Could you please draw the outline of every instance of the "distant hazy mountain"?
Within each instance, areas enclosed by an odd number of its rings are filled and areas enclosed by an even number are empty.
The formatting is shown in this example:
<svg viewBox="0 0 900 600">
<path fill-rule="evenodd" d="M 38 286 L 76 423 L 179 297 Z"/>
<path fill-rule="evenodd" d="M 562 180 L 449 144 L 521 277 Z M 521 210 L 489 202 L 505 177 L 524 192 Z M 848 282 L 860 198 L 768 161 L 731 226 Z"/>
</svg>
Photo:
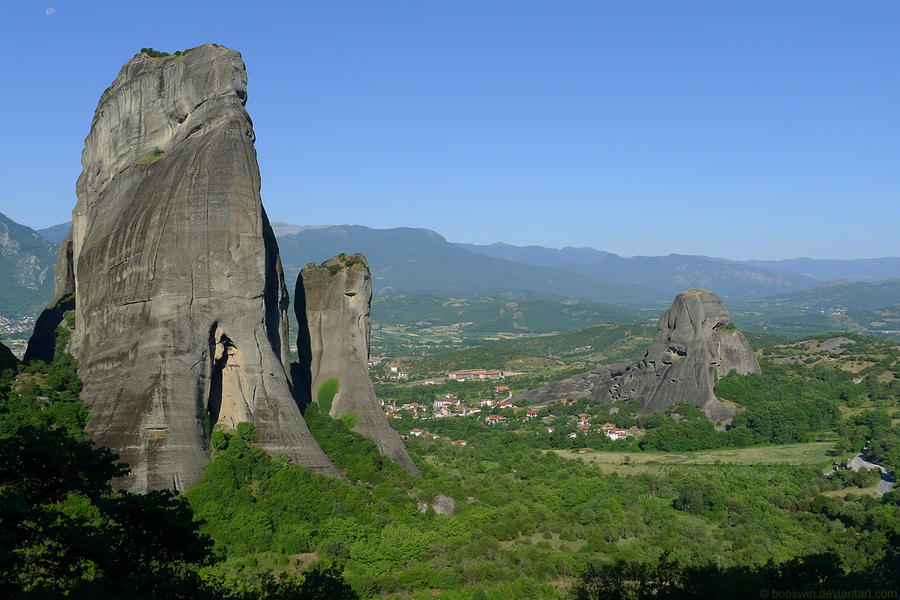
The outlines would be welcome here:
<svg viewBox="0 0 900 600">
<path fill-rule="evenodd" d="M 687 289 L 698 288 L 710 290 L 728 302 L 780 293 L 812 288 L 820 282 L 807 276 L 749 266 L 738 265 L 715 259 L 698 256 L 670 254 L 666 256 L 648 257 L 641 256 L 624 258 L 613 255 L 596 262 L 564 265 L 563 268 L 615 282 L 652 286 L 665 291 L 673 296 Z"/>
<path fill-rule="evenodd" d="M 304 226 L 286 223 L 284 222 L 272 222 L 271 226 L 276 236 L 280 236 L 298 233 L 304 231 L 311 229 L 316 229 L 326 227 L 331 227 L 330 225 L 308 226 Z"/>
<path fill-rule="evenodd" d="M 838 313 L 856 311 L 872 311 L 885 308 L 900 307 L 900 278 L 874 282 L 853 282 L 846 280 L 828 282 L 813 289 L 782 295 L 748 300 L 734 306 L 735 310 L 749 312 L 755 311 L 769 314 Z"/>
<path fill-rule="evenodd" d="M 871 310 L 897 305 L 896 281 L 882 281 L 867 287 L 830 284 L 816 288 L 822 280 L 845 279 L 868 282 L 900 277 L 900 258 L 829 260 L 803 258 L 774 261 L 733 261 L 701 256 L 677 255 L 624 257 L 587 247 L 558 249 L 535 246 L 452 244 L 431 230 L 410 228 L 376 229 L 360 226 L 303 226 L 274 221 L 288 286 L 292 289 L 297 274 L 306 262 L 319 262 L 341 252 L 364 252 L 372 265 L 376 294 L 395 292 L 428 293 L 471 297 L 505 291 L 525 292 L 535 297 L 578 298 L 601 303 L 650 306 L 656 303 L 668 303 L 678 292 L 697 287 L 712 290 L 732 306 L 741 303 L 740 309 L 782 313 L 813 311 L 840 304 L 850 310 Z M 25 282 L 0 289 L 0 315 L 6 316 L 41 307 L 52 294 L 53 268 L 57 245 L 69 231 L 69 222 L 35 232 L 0 215 L 0 266 L 11 280 Z"/>
<path fill-rule="evenodd" d="M 53 275 L 57 252 L 57 246 L 44 239 L 29 227 L 16 223 L 0 212 L 0 315 L 7 317 L 32 313 L 41 309 L 51 298 L 53 291 Z"/>
<path fill-rule="evenodd" d="M 506 290 L 512 290 L 553 297 L 571 297 L 612 304 L 644 305 L 670 301 L 669 294 L 629 284 L 605 282 L 595 277 L 558 269 L 484 256 L 448 242 L 440 235 L 430 230 L 408 228 L 376 229 L 360 226 L 342 225 L 303 230 L 297 233 L 283 235 L 278 238 L 282 261 L 288 281 L 293 283 L 299 270 L 308 262 L 319 262 L 338 253 L 363 252 L 372 268 L 376 295 L 399 291 L 415 293 L 432 292 L 455 296 L 484 295 Z"/>
<path fill-rule="evenodd" d="M 561 249 L 548 248 L 540 246 L 516 246 L 500 242 L 487 245 L 481 245 L 462 243 L 457 243 L 457 245 L 478 254 L 540 266 L 559 267 L 567 264 L 592 262 L 604 259 L 608 257 L 615 257 L 617 255 L 587 247 L 565 247 Z"/>
<path fill-rule="evenodd" d="M 71 221 L 63 223 L 46 228 L 36 230 L 37 233 L 46 239 L 56 244 L 60 244 L 68 233 L 71 227 Z M 329 226 L 304 226 L 280 222 L 272 222 L 271 226 L 276 236 L 286 235 L 296 233 L 310 229 L 314 229 Z"/>
<path fill-rule="evenodd" d="M 60 244 L 68 234 L 71 227 L 71 221 L 42 229 L 35 230 L 36 233 L 48 241 L 52 242 L 54 244 Z"/>
<path fill-rule="evenodd" d="M 709 289 L 727 301 L 733 301 L 814 287 L 819 281 L 805 275 L 707 257 L 674 254 L 654 257 L 624 257 L 590 248 L 571 248 L 555 249 L 536 246 L 519 247 L 500 243 L 485 246 L 466 244 L 460 246 L 483 255 L 521 261 L 529 264 L 552 266 L 609 282 L 658 289 L 671 298 L 681 291 L 693 288 Z"/>
<path fill-rule="evenodd" d="M 856 281 L 876 281 L 900 277 L 900 257 L 885 257 L 881 258 L 839 260 L 800 258 L 775 261 L 752 260 L 741 262 L 745 264 L 780 271 L 788 271 L 804 274 L 819 280 L 826 281 L 845 279 Z"/>
<path fill-rule="evenodd" d="M 823 259 L 801 258 L 777 260 L 754 260 L 738 261 L 702 256 L 669 255 L 683 259 L 707 260 L 761 269 L 770 274 L 774 271 L 802 275 L 821 282 L 842 279 L 857 281 L 875 281 L 900 277 L 900 257 L 867 258 L 859 259 Z M 523 262 L 535 265 L 561 267 L 577 264 L 622 260 L 627 264 L 631 261 L 643 259 L 661 259 L 670 257 L 621 257 L 615 254 L 588 247 L 566 247 L 559 249 L 536 246 L 516 246 L 500 242 L 487 245 L 457 243 L 460 247 L 488 256 Z"/>
</svg>

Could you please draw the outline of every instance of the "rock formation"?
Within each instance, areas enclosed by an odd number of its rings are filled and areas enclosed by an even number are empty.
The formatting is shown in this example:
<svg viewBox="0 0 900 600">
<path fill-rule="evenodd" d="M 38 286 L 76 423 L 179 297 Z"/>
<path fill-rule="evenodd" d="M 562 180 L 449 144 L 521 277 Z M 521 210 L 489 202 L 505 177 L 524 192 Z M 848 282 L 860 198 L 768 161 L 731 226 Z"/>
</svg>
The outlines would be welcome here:
<svg viewBox="0 0 900 600">
<path fill-rule="evenodd" d="M 454 515 L 457 509 L 457 504 L 453 498 L 443 495 L 438 495 L 432 504 L 425 502 L 418 502 L 417 507 L 420 513 L 425 514 L 430 508 L 435 513 L 450 517 Z"/>
<path fill-rule="evenodd" d="M 18 363 L 18 360 L 9 348 L 2 343 L 0 343 L 0 372 L 9 369 L 15 369 Z"/>
<path fill-rule="evenodd" d="M 295 310 L 299 326 L 297 347 L 300 360 L 300 377 L 305 381 L 304 390 L 309 390 L 311 400 L 318 401 L 319 391 L 328 380 L 337 380 L 337 390 L 329 406 L 320 407 L 336 419 L 351 412 L 358 418 L 353 430 L 375 442 L 382 454 L 401 465 L 411 474 L 419 475 L 395 429 L 391 427 L 377 400 L 368 370 L 370 343 L 370 307 L 372 295 L 372 282 L 368 263 L 362 254 L 334 256 L 318 266 L 312 263 L 303 268 L 298 278 L 295 293 Z"/>
<path fill-rule="evenodd" d="M 139 492 L 163 488 L 186 489 L 198 478 L 208 457 L 208 436 L 214 423 L 230 428 L 243 420 L 255 424 L 260 446 L 271 453 L 287 453 L 294 461 L 326 474 L 339 475 L 308 430 L 293 396 L 289 371 L 287 296 L 277 245 L 262 204 L 252 124 L 246 109 L 246 71 L 239 53 L 217 45 L 204 45 L 178 56 L 152 57 L 142 53 L 127 62 L 112 85 L 101 96 L 82 155 L 83 172 L 78 179 L 69 250 L 64 242 L 57 267 L 57 301 L 71 290 L 75 292 L 76 324 L 69 348 L 78 360 L 84 399 L 92 416 L 86 429 L 98 445 L 108 446 L 132 467 L 123 487 Z"/>
<path fill-rule="evenodd" d="M 708 291 L 696 289 L 679 294 L 659 320 L 657 335 L 642 360 L 632 364 L 621 364 L 606 366 L 514 396 L 513 401 L 524 400 L 534 404 L 545 404 L 559 399 L 588 397 L 597 402 L 610 403 L 621 400 L 638 400 L 641 405 L 640 415 L 662 411 L 675 403 L 684 402 L 701 408 L 711 420 L 725 423 L 731 419 L 733 411 L 716 398 L 713 390 L 716 378 L 724 376 L 733 370 L 742 374 L 759 373 L 760 369 L 750 344 L 730 323 L 727 308 L 718 296 Z"/>
</svg>

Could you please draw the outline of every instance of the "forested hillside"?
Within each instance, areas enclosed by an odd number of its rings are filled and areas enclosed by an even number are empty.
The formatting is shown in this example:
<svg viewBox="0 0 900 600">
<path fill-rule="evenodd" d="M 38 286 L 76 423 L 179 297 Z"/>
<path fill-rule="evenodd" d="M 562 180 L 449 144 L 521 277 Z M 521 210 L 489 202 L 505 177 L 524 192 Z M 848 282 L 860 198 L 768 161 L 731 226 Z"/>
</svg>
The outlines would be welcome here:
<svg viewBox="0 0 900 600">
<path fill-rule="evenodd" d="M 56 245 L 49 242 L 27 227 L 16 223 L 0 213 L 0 283 L 0 317 L 13 318 L 18 316 L 31 314 L 41 308 L 49 301 L 53 288 L 53 277 L 56 258 Z"/>
<path fill-rule="evenodd" d="M 871 478 L 823 475 L 832 459 L 818 453 L 808 460 L 769 462 L 760 450 L 742 462 L 685 460 L 658 467 L 628 456 L 666 457 L 672 453 L 653 451 L 650 422 L 642 442 L 599 442 L 618 462 L 595 462 L 606 450 L 579 456 L 570 450 L 593 445 L 595 438 L 544 437 L 543 423 L 491 427 L 466 417 L 414 422 L 436 432 L 436 437 L 410 437 L 407 448 L 424 475 L 416 479 L 380 456 L 373 444 L 310 405 L 304 414 L 312 432 L 347 480 L 326 478 L 255 448 L 253 427 L 213 432 L 211 461 L 200 481 L 182 498 L 162 491 L 144 496 L 112 492 L 110 481 L 123 472 L 108 453 L 90 448 L 82 429 L 87 416 L 77 397 L 80 385 L 71 358 L 59 351 L 52 364 L 35 363 L 2 372 L 0 438 L 4 459 L 0 481 L 6 537 L 2 540 L 3 588 L 28 599 L 59 593 L 84 598 L 114 589 L 119 597 L 228 598 L 440 597 L 528 598 L 691 597 L 736 586 L 742 592 L 781 585 L 830 585 L 829 589 L 896 589 L 900 501 L 896 491 L 879 498 L 859 494 Z M 895 458 L 897 356 L 883 343 L 851 338 L 843 350 L 824 339 L 798 347 L 775 347 L 765 355 L 783 364 L 767 363 L 762 376 L 722 379 L 723 389 L 745 405 L 749 416 L 760 405 L 804 411 L 795 394 L 827 395 L 825 418 L 808 426 L 838 457 L 869 440 L 871 449 L 890 465 Z M 695 439 L 697 415 L 681 409 L 682 419 L 657 418 L 657 439 Z M 594 407 L 583 403 L 548 409 L 543 415 L 564 422 L 572 411 L 588 411 L 609 419 L 628 418 L 627 407 Z M 861 367 L 855 377 L 844 378 L 834 355 Z M 762 420 L 748 417 L 748 431 L 765 431 Z M 567 441 L 569 450 L 550 451 L 554 438 Z M 674 423 L 676 436 L 665 435 L 666 422 Z M 745 444 L 784 440 L 743 438 Z"/>
</svg>

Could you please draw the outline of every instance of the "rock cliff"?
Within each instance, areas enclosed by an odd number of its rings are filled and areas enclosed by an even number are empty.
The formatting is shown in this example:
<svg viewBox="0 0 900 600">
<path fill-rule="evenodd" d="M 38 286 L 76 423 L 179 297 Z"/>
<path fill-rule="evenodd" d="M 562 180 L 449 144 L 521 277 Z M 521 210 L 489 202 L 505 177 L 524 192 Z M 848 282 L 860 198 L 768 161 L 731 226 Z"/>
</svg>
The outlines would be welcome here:
<svg viewBox="0 0 900 600">
<path fill-rule="evenodd" d="M 299 326 L 297 347 L 300 361 L 300 376 L 313 401 L 319 401 L 319 390 L 331 379 L 331 389 L 338 387 L 328 406 L 320 406 L 335 419 L 352 412 L 357 420 L 353 430 L 375 442 L 382 453 L 416 476 L 418 472 L 397 433 L 390 425 L 377 400 L 368 370 L 370 343 L 370 309 L 372 294 L 372 282 L 368 263 L 362 254 L 332 257 L 320 265 L 308 264 L 299 274 L 295 292 L 295 310 Z"/>
<path fill-rule="evenodd" d="M 524 400 L 534 404 L 543 404 L 566 398 L 589 397 L 599 403 L 610 403 L 620 400 L 638 400 L 641 404 L 640 414 L 662 411 L 678 401 L 700 407 L 712 421 L 729 422 L 734 412 L 717 399 L 713 390 L 716 380 L 733 370 L 742 374 L 759 373 L 760 369 L 750 344 L 730 323 L 727 308 L 718 296 L 708 291 L 696 289 L 679 294 L 659 320 L 657 335 L 642 360 L 635 363 L 606 366 L 514 396 L 513 401 Z"/>
<path fill-rule="evenodd" d="M 2 343 L 0 343 L 0 372 L 1 372 L 7 369 L 15 369 L 18 363 L 18 360 L 9 348 Z"/>
<path fill-rule="evenodd" d="M 162 488 L 187 489 L 199 476 L 208 457 L 209 432 L 215 423 L 229 428 L 244 420 L 255 424 L 260 446 L 272 453 L 287 453 L 294 461 L 326 474 L 339 475 L 308 430 L 292 394 L 289 366 L 287 295 L 277 245 L 262 204 L 252 124 L 246 109 L 246 71 L 239 52 L 215 45 L 204 45 L 177 56 L 154 58 L 142 53 L 127 62 L 112 85 L 101 96 L 84 148 L 70 238 L 61 248 L 57 268 L 57 300 L 74 290 L 77 322 L 69 348 L 78 360 L 84 399 L 92 416 L 86 430 L 96 442 L 117 452 L 133 469 L 123 486 L 137 492 Z"/>
</svg>

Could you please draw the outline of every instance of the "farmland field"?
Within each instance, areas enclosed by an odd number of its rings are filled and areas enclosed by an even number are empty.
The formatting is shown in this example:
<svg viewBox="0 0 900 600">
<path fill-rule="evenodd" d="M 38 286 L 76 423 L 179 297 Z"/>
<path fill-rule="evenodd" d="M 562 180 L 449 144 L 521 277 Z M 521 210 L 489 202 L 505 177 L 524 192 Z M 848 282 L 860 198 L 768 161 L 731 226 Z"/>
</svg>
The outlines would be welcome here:
<svg viewBox="0 0 900 600">
<path fill-rule="evenodd" d="M 767 464 L 820 465 L 824 469 L 832 463 L 834 459 L 826 454 L 834 445 L 830 442 L 812 442 L 808 443 L 764 446 L 735 449 L 674 453 L 648 452 L 614 452 L 600 451 L 581 454 L 568 450 L 553 450 L 559 455 L 566 458 L 582 458 L 585 462 L 599 466 L 605 473 L 634 474 L 644 472 L 654 468 L 677 465 L 728 463 L 746 465 Z"/>
</svg>

